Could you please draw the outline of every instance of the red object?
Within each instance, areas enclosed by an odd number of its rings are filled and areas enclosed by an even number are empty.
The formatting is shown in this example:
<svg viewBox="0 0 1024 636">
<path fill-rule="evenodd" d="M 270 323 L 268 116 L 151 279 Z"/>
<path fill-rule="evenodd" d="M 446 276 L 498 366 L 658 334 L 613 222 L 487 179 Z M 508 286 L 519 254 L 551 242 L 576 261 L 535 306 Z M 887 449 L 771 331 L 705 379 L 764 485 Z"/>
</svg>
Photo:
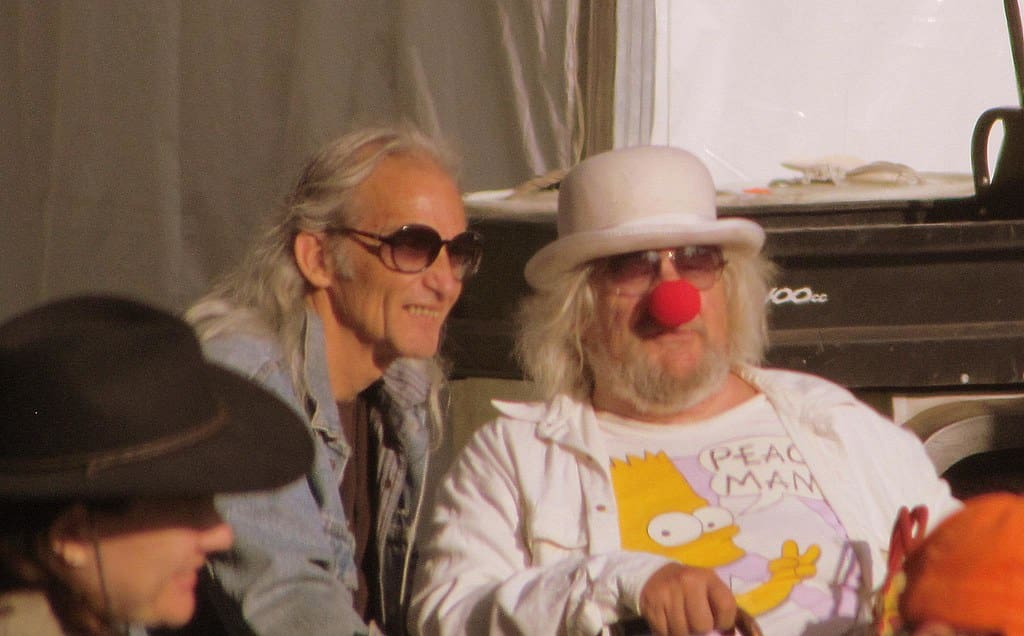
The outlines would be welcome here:
<svg viewBox="0 0 1024 636">
<path fill-rule="evenodd" d="M 899 509 L 897 518 L 890 538 L 887 573 L 882 586 L 877 596 L 874 612 L 874 635 L 879 636 L 894 636 L 903 632 L 903 624 L 898 608 L 899 599 L 905 588 L 906 578 L 904 567 L 907 554 L 917 549 L 924 540 L 928 521 L 928 510 L 926 506 L 920 505 L 911 510 L 904 506 Z"/>
<path fill-rule="evenodd" d="M 701 310 L 701 300 L 699 291 L 690 283 L 681 279 L 659 283 L 650 294 L 649 313 L 659 325 L 669 329 L 675 328 L 694 319 Z"/>
<path fill-rule="evenodd" d="M 900 615 L 907 624 L 944 623 L 954 628 L 957 633 L 991 633 L 1006 636 L 1024 636 L 1024 541 L 1024 497 L 1009 492 L 992 492 L 965 500 L 963 508 L 945 519 L 921 542 L 909 551 L 904 566 L 906 586 L 899 600 Z"/>
</svg>

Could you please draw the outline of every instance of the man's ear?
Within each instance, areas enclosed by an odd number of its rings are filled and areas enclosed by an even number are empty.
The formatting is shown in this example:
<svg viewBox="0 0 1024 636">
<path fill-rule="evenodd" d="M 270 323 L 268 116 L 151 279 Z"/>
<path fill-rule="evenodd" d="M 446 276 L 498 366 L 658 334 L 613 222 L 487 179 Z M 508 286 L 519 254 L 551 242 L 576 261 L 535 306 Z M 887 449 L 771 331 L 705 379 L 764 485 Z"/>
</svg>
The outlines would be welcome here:
<svg viewBox="0 0 1024 636">
<path fill-rule="evenodd" d="M 321 289 L 329 287 L 333 278 L 332 269 L 329 264 L 323 241 L 323 237 L 307 232 L 300 231 L 296 236 L 293 243 L 293 250 L 297 265 L 304 277 L 311 286 Z"/>
<path fill-rule="evenodd" d="M 92 548 L 89 513 L 82 504 L 75 504 L 59 514 L 51 525 L 47 534 L 48 547 L 61 563 L 70 568 L 81 568 L 88 563 Z"/>
</svg>

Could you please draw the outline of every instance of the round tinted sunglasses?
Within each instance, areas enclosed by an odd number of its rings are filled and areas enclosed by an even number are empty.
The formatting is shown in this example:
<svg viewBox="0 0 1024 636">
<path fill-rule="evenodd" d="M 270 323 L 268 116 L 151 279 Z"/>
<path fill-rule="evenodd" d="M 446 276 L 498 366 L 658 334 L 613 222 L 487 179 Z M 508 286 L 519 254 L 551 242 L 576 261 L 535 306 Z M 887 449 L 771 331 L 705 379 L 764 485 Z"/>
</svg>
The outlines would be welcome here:
<svg viewBox="0 0 1024 636">
<path fill-rule="evenodd" d="M 482 257 L 483 247 L 481 235 L 474 231 L 465 231 L 448 240 L 442 239 L 438 232 L 429 226 L 414 224 L 408 224 L 387 235 L 383 235 L 350 228 L 330 228 L 328 232 L 365 237 L 379 241 L 380 245 L 373 247 L 359 241 L 362 245 L 373 250 L 385 266 L 395 271 L 406 273 L 416 273 L 424 271 L 432 265 L 443 247 L 447 248 L 449 261 L 455 278 L 461 281 L 475 274 L 478 269 Z"/>
<path fill-rule="evenodd" d="M 726 262 L 720 247 L 697 245 L 655 250 L 648 250 L 616 255 L 600 260 L 598 267 L 607 280 L 615 286 L 618 293 L 628 295 L 641 295 L 650 290 L 661 268 L 662 254 L 666 253 L 679 277 L 689 282 L 699 290 L 703 291 L 712 287 L 720 276 Z"/>
</svg>

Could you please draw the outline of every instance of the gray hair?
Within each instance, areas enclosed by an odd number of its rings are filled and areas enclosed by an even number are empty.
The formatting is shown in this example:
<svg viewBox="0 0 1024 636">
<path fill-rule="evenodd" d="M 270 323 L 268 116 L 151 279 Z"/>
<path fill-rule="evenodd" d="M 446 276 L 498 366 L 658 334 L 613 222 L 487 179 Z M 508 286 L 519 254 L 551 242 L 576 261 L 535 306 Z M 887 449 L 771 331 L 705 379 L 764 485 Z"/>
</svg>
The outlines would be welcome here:
<svg viewBox="0 0 1024 636">
<path fill-rule="evenodd" d="M 516 317 L 516 332 L 515 355 L 526 376 L 534 381 L 547 400 L 562 393 L 582 402 L 589 400 L 594 387 L 593 370 L 583 338 L 590 330 L 596 311 L 596 296 L 590 283 L 594 268 L 592 262 L 557 277 L 547 290 L 536 292 L 522 301 Z M 776 267 L 763 255 L 730 258 L 729 253 L 723 275 L 727 306 L 730 365 L 735 366 L 761 364 L 767 347 L 767 294 L 776 273 Z"/>
<path fill-rule="evenodd" d="M 185 319 L 193 325 L 200 339 L 207 340 L 225 333 L 244 333 L 276 339 L 289 366 L 294 386 L 301 391 L 308 391 L 302 372 L 304 362 L 302 344 L 308 284 L 296 263 L 293 251 L 294 238 L 301 232 L 320 233 L 333 226 L 355 227 L 367 212 L 354 203 L 357 190 L 383 159 L 393 156 L 416 156 L 434 162 L 455 179 L 457 164 L 449 148 L 411 126 L 403 125 L 367 128 L 355 131 L 329 142 L 306 165 L 294 186 L 267 227 L 237 266 L 219 279 L 210 290 L 186 312 Z M 443 374 L 440 360 L 435 360 L 428 373 L 431 377 L 430 407 L 436 427 L 440 421 L 439 391 Z M 330 247 L 336 271 L 340 276 L 350 276 L 345 242 L 338 240 Z"/>
</svg>

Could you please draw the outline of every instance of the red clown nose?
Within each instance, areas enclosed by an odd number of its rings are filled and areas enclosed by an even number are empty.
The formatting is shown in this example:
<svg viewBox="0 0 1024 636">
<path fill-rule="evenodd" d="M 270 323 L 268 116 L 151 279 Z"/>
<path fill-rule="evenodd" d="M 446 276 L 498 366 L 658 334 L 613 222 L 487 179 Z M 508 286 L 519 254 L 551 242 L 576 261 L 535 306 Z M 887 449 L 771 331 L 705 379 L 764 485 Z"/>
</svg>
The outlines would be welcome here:
<svg viewBox="0 0 1024 636">
<path fill-rule="evenodd" d="M 651 293 L 649 301 L 649 313 L 659 325 L 669 329 L 673 329 L 694 319 L 700 311 L 701 305 L 700 293 L 694 286 L 683 279 L 660 282 Z"/>
</svg>

